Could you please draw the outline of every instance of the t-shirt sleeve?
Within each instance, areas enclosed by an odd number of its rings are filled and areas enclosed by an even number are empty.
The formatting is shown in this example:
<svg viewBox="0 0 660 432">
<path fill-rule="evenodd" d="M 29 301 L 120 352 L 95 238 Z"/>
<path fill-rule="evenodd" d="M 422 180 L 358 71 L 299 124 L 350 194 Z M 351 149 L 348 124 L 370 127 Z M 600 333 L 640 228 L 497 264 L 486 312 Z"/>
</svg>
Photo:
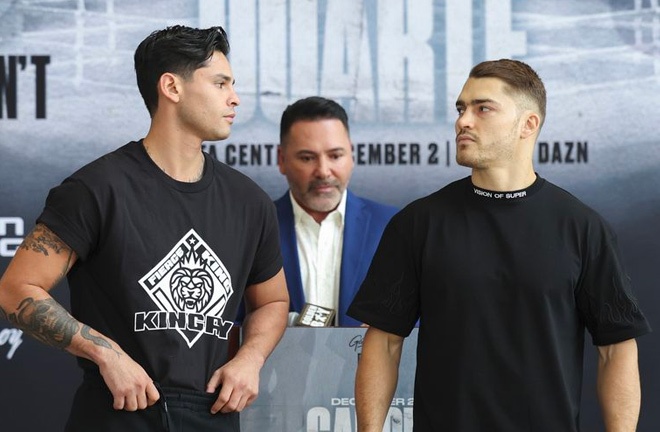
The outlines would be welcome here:
<svg viewBox="0 0 660 432">
<path fill-rule="evenodd" d="M 644 316 L 632 291 L 631 281 L 624 268 L 614 233 L 605 222 L 601 222 L 589 232 L 588 247 L 576 296 L 579 313 L 592 337 L 593 344 L 599 346 L 607 345 L 620 342 L 640 336 L 651 331 L 649 324 Z"/>
<path fill-rule="evenodd" d="M 408 228 L 412 225 L 400 214 L 394 217 L 387 226 L 384 232 L 365 279 L 348 309 L 347 314 L 360 321 L 384 331 L 404 337 L 408 336 L 412 330 L 419 316 L 419 288 L 420 282 L 418 266 L 418 253 L 411 247 L 412 237 Z"/>
<path fill-rule="evenodd" d="M 42 223 L 52 231 L 65 243 L 74 250 L 80 259 L 84 260 L 94 248 L 98 238 L 100 222 L 98 207 L 90 191 L 82 182 L 69 178 L 60 185 L 50 190 L 43 210 L 36 223 Z"/>
<path fill-rule="evenodd" d="M 256 253 L 247 283 L 249 285 L 264 282 L 276 275 L 278 271 L 282 268 L 283 259 L 282 259 L 279 241 L 279 230 L 278 226 L 275 206 L 270 199 L 264 199 L 261 210 L 263 216 L 261 219 L 261 228 Z"/>
</svg>

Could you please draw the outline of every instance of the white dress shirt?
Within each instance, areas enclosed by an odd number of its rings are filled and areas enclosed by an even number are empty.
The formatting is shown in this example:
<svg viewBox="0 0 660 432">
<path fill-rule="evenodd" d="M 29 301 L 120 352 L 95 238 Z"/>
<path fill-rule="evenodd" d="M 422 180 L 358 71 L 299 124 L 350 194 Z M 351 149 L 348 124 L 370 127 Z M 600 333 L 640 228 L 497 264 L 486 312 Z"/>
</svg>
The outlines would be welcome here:
<svg viewBox="0 0 660 432">
<path fill-rule="evenodd" d="M 296 202 L 291 193 L 289 193 L 293 209 L 297 246 L 303 290 L 306 302 L 338 311 L 341 260 L 343 243 L 343 232 L 347 193 L 345 190 L 339 204 L 336 209 L 329 213 L 325 219 L 319 224 Z M 335 324 L 337 319 L 335 314 Z"/>
</svg>

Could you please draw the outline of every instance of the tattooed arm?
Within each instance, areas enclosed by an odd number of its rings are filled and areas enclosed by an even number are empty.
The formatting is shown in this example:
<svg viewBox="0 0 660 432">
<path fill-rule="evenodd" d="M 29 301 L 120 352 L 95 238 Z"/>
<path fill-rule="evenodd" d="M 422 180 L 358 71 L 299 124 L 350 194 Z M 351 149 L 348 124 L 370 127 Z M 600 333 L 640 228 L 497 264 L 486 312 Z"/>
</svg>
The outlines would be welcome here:
<svg viewBox="0 0 660 432">
<path fill-rule="evenodd" d="M 66 274 L 75 262 L 77 257 L 73 251 L 45 226 L 38 224 L 26 237 L 0 280 L 0 307 L 3 311 L 3 316 L 14 325 L 42 342 L 60 349 L 67 349 L 78 329 L 78 322 L 69 315 L 67 311 L 52 298 L 48 293 Z"/>
<path fill-rule="evenodd" d="M 152 381 L 141 366 L 133 360 L 112 340 L 78 321 L 63 307 L 50 296 L 49 292 L 68 272 L 76 261 L 77 257 L 74 251 L 63 242 L 49 229 L 39 223 L 26 237 L 0 280 L 0 315 L 27 334 L 46 344 L 69 352 L 74 355 L 88 359 L 96 363 L 99 367 L 100 372 L 114 397 L 114 408 L 132 411 L 145 408 L 158 401 L 159 395 Z"/>
</svg>

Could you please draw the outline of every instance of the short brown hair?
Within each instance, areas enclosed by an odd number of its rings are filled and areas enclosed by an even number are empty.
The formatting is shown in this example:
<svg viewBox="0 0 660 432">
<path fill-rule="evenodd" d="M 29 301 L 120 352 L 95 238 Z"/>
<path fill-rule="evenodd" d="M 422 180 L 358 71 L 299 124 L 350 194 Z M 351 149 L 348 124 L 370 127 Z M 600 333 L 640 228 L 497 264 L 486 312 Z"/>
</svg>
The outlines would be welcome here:
<svg viewBox="0 0 660 432">
<path fill-rule="evenodd" d="M 523 62 L 517 60 L 505 59 L 491 61 L 485 61 L 473 67 L 469 75 L 470 78 L 496 78 L 502 80 L 510 91 L 530 101 L 535 105 L 541 118 L 541 125 L 543 124 L 546 114 L 546 91 L 543 83 L 540 77 L 530 66 Z"/>
</svg>

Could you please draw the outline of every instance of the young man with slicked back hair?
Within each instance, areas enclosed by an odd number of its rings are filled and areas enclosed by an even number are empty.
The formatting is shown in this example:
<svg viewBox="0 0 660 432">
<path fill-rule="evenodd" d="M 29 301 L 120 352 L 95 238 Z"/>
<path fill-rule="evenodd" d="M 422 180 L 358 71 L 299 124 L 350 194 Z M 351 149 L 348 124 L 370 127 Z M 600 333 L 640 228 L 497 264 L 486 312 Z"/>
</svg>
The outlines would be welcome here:
<svg viewBox="0 0 660 432">
<path fill-rule="evenodd" d="M 280 253 L 276 211 L 269 197 L 250 179 L 202 152 L 202 141 L 228 138 L 239 102 L 228 57 L 229 45 L 223 28 L 198 29 L 174 26 L 152 33 L 138 46 L 134 57 L 138 86 L 152 119 L 148 134 L 90 163 L 51 190 L 37 224 L 21 245 L 0 281 L 0 311 L 11 323 L 39 340 L 76 355 L 85 377 L 75 396 L 66 432 L 239 431 L 239 413 L 257 397 L 260 369 L 279 340 L 287 323 L 288 298 Z M 243 324 L 243 343 L 234 354 L 230 334 L 242 298 L 249 312 Z M 71 297 L 71 315 L 48 294 L 62 277 L 67 276 Z"/>
</svg>

